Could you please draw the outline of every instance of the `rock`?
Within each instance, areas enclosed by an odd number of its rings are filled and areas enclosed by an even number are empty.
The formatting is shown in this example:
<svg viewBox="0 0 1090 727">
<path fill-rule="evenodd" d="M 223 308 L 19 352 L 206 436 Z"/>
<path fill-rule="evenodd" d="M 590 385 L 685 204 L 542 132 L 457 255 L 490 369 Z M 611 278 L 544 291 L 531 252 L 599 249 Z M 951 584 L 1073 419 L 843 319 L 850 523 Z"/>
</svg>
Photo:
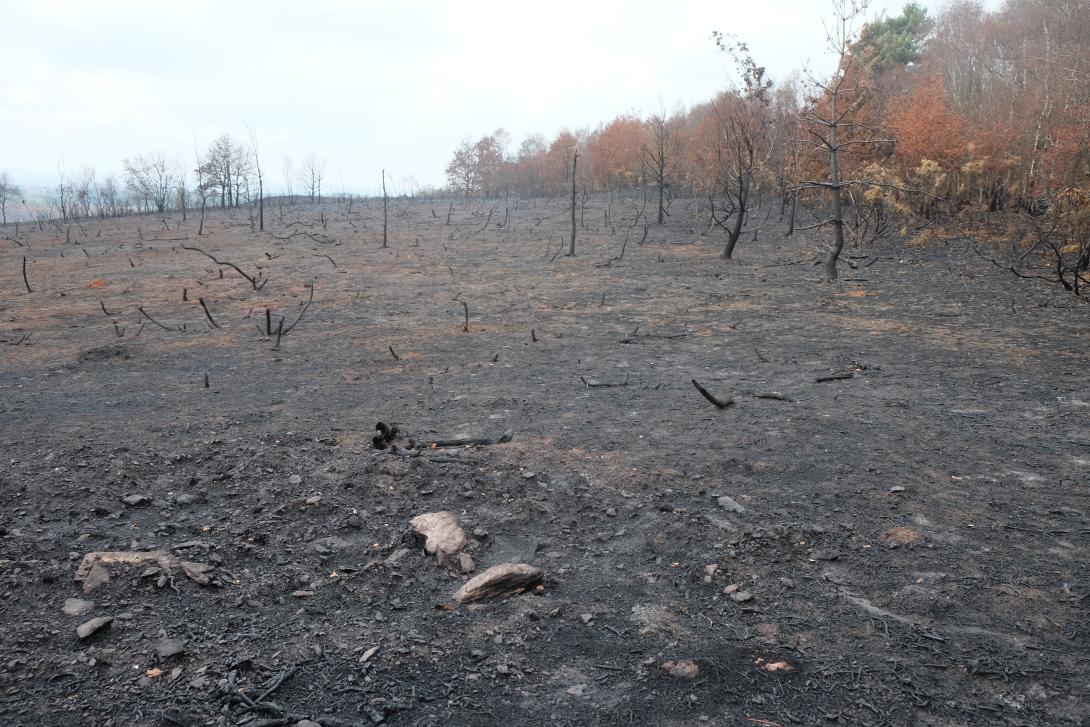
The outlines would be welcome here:
<svg viewBox="0 0 1090 727">
<path fill-rule="evenodd" d="M 490 568 L 466 582 L 453 596 L 460 603 L 478 601 L 518 594 L 538 584 L 543 576 L 541 570 L 531 565 L 514 563 L 504 563 Z"/>
<path fill-rule="evenodd" d="M 739 603 L 747 602 L 753 599 L 753 594 L 747 591 L 742 591 L 740 590 L 729 594 L 732 601 Z"/>
<path fill-rule="evenodd" d="M 301 475 L 295 474 L 290 476 L 288 480 L 289 484 L 294 485 L 298 485 L 302 483 L 303 479 Z"/>
<path fill-rule="evenodd" d="M 294 727 L 322 727 L 319 723 L 309 720 L 305 719 L 299 721 L 294 724 Z"/>
<path fill-rule="evenodd" d="M 297 598 L 305 598 L 313 596 L 315 593 L 314 591 L 306 590 L 298 590 L 291 593 L 291 596 Z"/>
<path fill-rule="evenodd" d="M 905 492 L 906 488 L 902 486 L 894 486 L 889 489 L 889 493 L 898 493 Z"/>
<path fill-rule="evenodd" d="M 607 517 L 617 517 L 617 510 L 613 507 L 608 507 L 605 512 Z"/>
<path fill-rule="evenodd" d="M 126 505 L 134 507 L 146 504 L 150 502 L 150 498 L 148 496 L 141 494 L 132 494 L 123 498 L 123 501 Z"/>
<path fill-rule="evenodd" d="M 70 616 L 81 616 L 86 614 L 93 610 L 94 606 L 93 602 L 87 600 L 75 598 L 70 598 L 65 600 L 62 609 L 63 613 Z"/>
<path fill-rule="evenodd" d="M 411 551 L 407 548 L 400 548 L 387 557 L 384 562 L 387 567 L 390 567 L 395 565 L 405 556 Z"/>
<path fill-rule="evenodd" d="M 686 660 L 668 661 L 662 663 L 661 668 L 674 677 L 688 679 L 693 679 L 697 677 L 699 673 L 699 667 L 694 661 L 687 659 Z"/>
<path fill-rule="evenodd" d="M 156 643 L 155 650 L 157 656 L 161 659 L 166 659 L 180 654 L 184 652 L 186 648 L 186 642 L 180 639 L 162 638 Z"/>
<path fill-rule="evenodd" d="M 736 584 L 730 584 L 723 588 L 723 593 L 729 595 L 736 593 L 740 590 L 740 585 Z"/>
<path fill-rule="evenodd" d="M 469 573 L 475 570 L 475 563 L 472 557 L 467 553 L 463 552 L 458 554 L 458 563 L 460 572 L 465 573 Z"/>
<path fill-rule="evenodd" d="M 206 564 L 188 561 L 180 561 L 180 565 L 183 571 L 188 578 L 201 585 L 207 585 L 211 582 L 207 573 L 211 571 L 212 567 Z"/>
<path fill-rule="evenodd" d="M 363 524 L 362 520 L 358 513 L 351 513 L 346 520 L 347 525 L 354 529 L 361 529 Z"/>
<path fill-rule="evenodd" d="M 731 512 L 742 514 L 746 512 L 745 508 L 742 506 L 735 500 L 729 496 L 724 495 L 717 498 L 717 502 L 719 506 Z"/>
<path fill-rule="evenodd" d="M 410 524 L 415 531 L 425 538 L 425 551 L 429 554 L 435 554 L 441 563 L 446 562 L 448 556 L 452 556 L 460 550 L 466 543 L 466 537 L 464 532 L 453 513 L 447 511 L 420 514 L 411 520 Z"/>
<path fill-rule="evenodd" d="M 89 593 L 100 586 L 109 582 L 110 576 L 107 570 L 99 563 L 95 563 L 89 570 L 86 576 L 83 580 L 83 589 L 84 593 Z"/>
<path fill-rule="evenodd" d="M 102 629 L 110 625 L 113 621 L 113 617 L 97 617 L 82 624 L 77 627 L 77 635 L 80 640 L 85 640 Z"/>
<path fill-rule="evenodd" d="M 309 548 L 320 555 L 328 555 L 337 553 L 348 549 L 352 547 L 353 543 L 346 539 L 335 536 L 328 536 L 316 540 L 311 543 Z"/>
<path fill-rule="evenodd" d="M 585 692 L 588 688 L 588 684 L 577 684 L 567 689 L 566 693 L 570 695 L 579 697 L 583 696 Z"/>
<path fill-rule="evenodd" d="M 585 624 L 589 624 L 594 618 L 593 614 L 588 613 L 584 613 L 580 615 L 581 621 Z"/>
<path fill-rule="evenodd" d="M 163 571 L 169 573 L 180 567 L 187 577 L 203 585 L 209 584 L 210 580 L 207 574 L 212 567 L 204 564 L 178 560 L 175 556 L 163 550 L 133 551 L 112 551 L 92 552 L 85 555 L 77 569 L 73 579 L 83 583 L 83 592 L 88 593 L 97 587 L 109 581 L 109 574 L 106 570 L 105 565 L 145 565 L 153 562 Z M 167 581 L 165 574 L 159 577 L 165 585 Z"/>
<path fill-rule="evenodd" d="M 190 505 L 196 502 L 196 496 L 189 493 L 183 493 L 175 496 L 174 501 L 177 505 L 186 506 Z"/>
</svg>

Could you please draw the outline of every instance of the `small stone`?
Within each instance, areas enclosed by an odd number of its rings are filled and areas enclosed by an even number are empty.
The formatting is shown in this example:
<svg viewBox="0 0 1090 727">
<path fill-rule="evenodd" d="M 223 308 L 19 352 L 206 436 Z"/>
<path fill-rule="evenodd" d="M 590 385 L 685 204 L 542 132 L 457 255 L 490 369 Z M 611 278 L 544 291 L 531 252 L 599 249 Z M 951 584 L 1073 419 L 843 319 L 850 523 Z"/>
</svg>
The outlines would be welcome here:
<svg viewBox="0 0 1090 727">
<path fill-rule="evenodd" d="M 311 550 L 321 555 L 328 555 L 340 552 L 348 549 L 352 547 L 353 543 L 347 539 L 334 536 L 328 536 L 313 541 L 310 545 Z"/>
<path fill-rule="evenodd" d="M 496 673 L 503 675 L 507 675 L 510 673 L 510 669 L 508 665 L 504 664 L 498 664 L 496 667 Z"/>
<path fill-rule="evenodd" d="M 346 523 L 350 527 L 356 529 L 361 529 L 363 523 L 361 517 L 357 513 L 353 513 L 347 517 Z"/>
<path fill-rule="evenodd" d="M 63 613 L 70 616 L 82 616 L 92 611 L 94 607 L 94 603 L 88 600 L 73 598 L 65 599 L 62 609 Z"/>
<path fill-rule="evenodd" d="M 902 486 L 894 486 L 889 489 L 889 493 L 898 493 L 905 492 L 906 488 Z"/>
<path fill-rule="evenodd" d="M 184 652 L 186 648 L 186 642 L 180 639 L 164 638 L 158 641 L 155 648 L 156 654 L 160 659 L 166 659 L 180 654 Z"/>
<path fill-rule="evenodd" d="M 821 549 L 813 553 L 813 558 L 817 560 L 830 561 L 838 560 L 841 556 L 840 552 L 834 549 Z"/>
<path fill-rule="evenodd" d="M 736 584 L 730 584 L 723 589 L 723 593 L 729 595 L 733 594 L 740 590 L 740 585 Z"/>
<path fill-rule="evenodd" d="M 315 591 L 305 590 L 298 590 L 291 593 L 291 596 L 297 598 L 305 598 L 310 597 L 315 595 Z"/>
<path fill-rule="evenodd" d="M 288 477 L 288 483 L 292 485 L 298 485 L 302 483 L 303 479 L 301 475 L 295 474 Z"/>
<path fill-rule="evenodd" d="M 409 554 L 410 550 L 407 548 L 400 548 L 392 553 L 392 554 L 385 559 L 385 566 L 390 567 L 396 565 L 403 557 Z"/>
<path fill-rule="evenodd" d="M 86 622 L 77 627 L 77 635 L 80 640 L 86 639 L 112 623 L 113 617 L 97 617 Z"/>
<path fill-rule="evenodd" d="M 662 663 L 661 668 L 674 677 L 688 679 L 693 679 L 697 677 L 699 673 L 699 667 L 693 660 L 685 659 L 687 660 L 667 661 Z"/>
<path fill-rule="evenodd" d="M 150 498 L 148 496 L 141 494 L 132 494 L 123 498 L 123 501 L 126 505 L 134 507 L 146 504 L 150 502 Z"/>
<path fill-rule="evenodd" d="M 322 727 L 319 723 L 309 720 L 305 719 L 299 721 L 295 723 L 294 727 Z"/>
<path fill-rule="evenodd" d="M 306 505 L 311 506 L 317 505 L 322 499 L 322 495 L 314 495 L 306 498 L 305 503 Z"/>
<path fill-rule="evenodd" d="M 189 493 L 183 493 L 175 496 L 174 500 L 177 505 L 186 506 L 193 504 L 196 500 L 196 496 Z"/>
<path fill-rule="evenodd" d="M 582 697 L 589 686 L 586 684 L 577 684 L 567 689 L 566 693 L 573 696 Z"/>
<path fill-rule="evenodd" d="M 742 514 L 746 512 L 745 508 L 735 500 L 729 496 L 725 495 L 718 497 L 717 501 L 719 506 L 731 512 Z"/>
<path fill-rule="evenodd" d="M 731 600 L 735 602 L 740 603 L 747 602 L 753 599 L 753 594 L 747 591 L 738 591 L 731 594 L 730 595 Z"/>
<path fill-rule="evenodd" d="M 472 557 L 467 553 L 463 552 L 458 554 L 458 559 L 459 569 L 461 573 L 469 573 L 475 570 L 475 563 Z"/>
<path fill-rule="evenodd" d="M 110 581 L 110 576 L 108 571 L 100 563 L 95 563 L 89 570 L 83 581 L 83 589 L 84 593 L 89 593 L 100 586 Z"/>
<path fill-rule="evenodd" d="M 605 513 L 607 517 L 617 517 L 617 511 L 614 507 L 610 507 L 606 509 Z"/>
<path fill-rule="evenodd" d="M 453 596 L 457 601 L 463 603 L 484 600 L 518 594 L 538 584 L 542 578 L 541 570 L 533 566 L 525 564 L 507 563 L 494 566 L 466 582 Z"/>
<path fill-rule="evenodd" d="M 719 564 L 710 564 L 705 566 L 704 571 L 706 576 L 714 576 L 719 569 Z"/>
<path fill-rule="evenodd" d="M 584 624 L 589 624 L 594 618 L 593 614 L 587 613 L 580 614 L 580 618 Z"/>
</svg>

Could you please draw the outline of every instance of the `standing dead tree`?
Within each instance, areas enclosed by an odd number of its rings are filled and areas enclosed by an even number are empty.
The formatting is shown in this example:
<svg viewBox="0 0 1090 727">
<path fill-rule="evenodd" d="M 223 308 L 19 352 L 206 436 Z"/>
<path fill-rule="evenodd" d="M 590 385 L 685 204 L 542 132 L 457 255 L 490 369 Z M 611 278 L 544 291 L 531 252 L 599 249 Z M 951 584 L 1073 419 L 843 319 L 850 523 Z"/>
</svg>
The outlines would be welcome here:
<svg viewBox="0 0 1090 727">
<path fill-rule="evenodd" d="M 662 226 L 667 215 L 665 204 L 665 191 L 672 175 L 676 159 L 680 154 L 680 144 L 673 132 L 672 125 L 663 112 L 649 118 L 646 123 L 649 141 L 641 146 L 641 159 L 646 170 L 650 168 L 651 180 L 656 184 L 658 201 L 657 214 L 657 224 Z"/>
<path fill-rule="evenodd" d="M 717 169 L 717 185 L 726 200 L 719 217 L 715 197 L 710 198 L 711 221 L 728 234 L 722 257 L 730 260 L 755 205 L 762 200 L 766 179 L 766 169 L 777 144 L 770 106 L 769 91 L 773 83 L 765 77 L 765 68 L 754 61 L 746 44 L 716 32 L 714 37 L 719 48 L 730 54 L 734 60 L 740 76 L 741 86 L 732 91 L 722 94 L 715 100 L 712 110 L 715 126 L 714 156 Z"/>
<path fill-rule="evenodd" d="M 10 175 L 6 170 L 0 173 L 0 224 L 7 225 L 6 213 L 6 209 L 9 202 L 14 200 L 21 194 L 21 190 L 11 179 Z"/>
<path fill-rule="evenodd" d="M 575 256 L 576 228 L 576 172 L 579 155 L 578 149 L 573 154 L 571 168 L 571 204 L 570 208 L 571 216 L 571 236 L 567 256 Z"/>
<path fill-rule="evenodd" d="M 860 145 L 879 145 L 893 143 L 891 139 L 878 138 L 873 129 L 854 120 L 853 115 L 866 100 L 864 84 L 866 75 L 852 52 L 857 38 L 856 27 L 868 8 L 869 0 L 833 0 L 833 24 L 826 34 L 829 48 L 837 58 L 837 68 L 831 80 L 823 81 L 808 72 L 809 81 L 821 94 L 803 113 L 803 123 L 809 136 L 798 141 L 811 145 L 815 151 L 827 157 L 829 173 L 825 179 L 802 180 L 793 192 L 809 189 L 825 190 L 830 206 L 829 216 L 812 225 L 800 229 L 811 229 L 832 225 L 833 240 L 825 255 L 824 276 L 828 282 L 837 280 L 837 264 L 845 243 L 844 196 L 854 186 L 877 187 L 896 187 L 876 181 L 861 179 L 844 179 L 844 156 L 849 148 Z"/>
<path fill-rule="evenodd" d="M 252 129 L 248 129 L 251 143 L 253 157 L 258 184 L 259 220 L 259 230 L 264 232 L 264 222 L 263 211 L 264 207 L 263 190 L 263 177 L 258 145 L 256 136 Z"/>
<path fill-rule="evenodd" d="M 387 248 L 388 244 L 388 198 L 385 179 L 385 172 L 383 168 L 382 173 L 383 207 L 383 229 L 382 248 Z"/>
</svg>

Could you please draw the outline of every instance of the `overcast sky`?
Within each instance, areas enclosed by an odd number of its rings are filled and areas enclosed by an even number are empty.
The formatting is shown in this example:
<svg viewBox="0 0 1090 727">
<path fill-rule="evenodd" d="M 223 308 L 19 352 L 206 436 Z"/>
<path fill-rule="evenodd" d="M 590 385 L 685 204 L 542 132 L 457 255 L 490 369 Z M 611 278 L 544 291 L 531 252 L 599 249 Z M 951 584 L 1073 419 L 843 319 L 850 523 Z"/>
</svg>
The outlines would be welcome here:
<svg viewBox="0 0 1090 727">
<path fill-rule="evenodd" d="M 202 148 L 222 132 L 244 137 L 248 126 L 256 133 L 271 184 L 281 186 L 284 155 L 298 160 L 312 152 L 326 158 L 331 190 L 373 191 L 383 167 L 400 183 L 411 177 L 420 185 L 443 185 L 443 169 L 453 149 L 464 137 L 477 137 L 502 125 L 511 134 L 515 147 L 529 133 L 597 125 L 627 110 L 643 114 L 705 101 L 729 82 L 730 63 L 709 38 L 714 29 L 748 40 L 755 57 L 777 80 L 808 62 L 816 68 L 829 67 L 821 22 L 830 4 L 819 0 L 558 0 L 548 3 L 472 0 L 444 2 L 417 0 L 312 0 L 295 2 L 198 0 L 13 0 L 0 7 L 6 68 L 0 74 L 0 166 L 24 184 L 53 184 L 61 166 L 70 173 L 92 164 L 100 174 L 119 171 L 121 158 L 161 150 L 193 167 L 194 137 Z M 874 0 L 871 13 L 901 10 L 903 1 Z"/>
</svg>

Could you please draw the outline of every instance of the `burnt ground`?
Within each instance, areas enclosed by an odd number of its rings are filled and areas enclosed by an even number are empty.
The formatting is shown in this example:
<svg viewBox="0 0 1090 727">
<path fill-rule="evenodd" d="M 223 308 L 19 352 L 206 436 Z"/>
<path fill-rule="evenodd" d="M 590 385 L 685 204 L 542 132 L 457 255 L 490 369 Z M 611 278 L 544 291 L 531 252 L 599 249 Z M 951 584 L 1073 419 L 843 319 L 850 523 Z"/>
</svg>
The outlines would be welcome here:
<svg viewBox="0 0 1090 727">
<path fill-rule="evenodd" d="M 1090 542 L 1090 378 L 1085 306 L 1058 290 L 1005 276 L 955 240 L 880 244 L 836 285 L 822 284 L 810 261 L 819 242 L 770 226 L 726 263 L 692 207 L 678 201 L 666 229 L 636 227 L 617 261 L 633 206 L 591 199 L 576 257 L 555 256 L 567 223 L 563 202 L 456 203 L 448 226 L 446 202 L 396 202 L 389 248 L 380 249 L 380 205 L 355 203 L 267 210 L 268 234 L 252 234 L 247 212 L 211 214 L 198 240 L 195 219 L 145 217 L 85 223 L 69 232 L 26 230 L 0 249 L 0 578 L 0 714 L 5 725 L 279 725 L 306 718 L 328 725 L 646 724 L 1073 725 L 1090 721 L 1087 547 Z M 511 560 L 541 567 L 544 589 L 480 606 L 458 605 L 452 597 L 461 580 L 425 555 L 408 534 L 411 516 L 441 509 L 458 514 L 478 569 Z M 159 549 L 212 567 L 208 585 L 140 567 L 110 567 L 110 581 L 85 594 L 73 575 L 86 552 Z M 407 441 L 515 432 L 508 444 L 396 454 L 370 447 L 375 421 L 397 421 Z M 269 281 L 261 289 L 180 244 L 195 245 Z M 313 303 L 275 349 L 263 320 L 295 322 L 314 285 Z M 75 627 L 96 616 L 113 623 L 81 641 Z M 694 378 L 733 407 L 716 410 L 689 383 Z M 674 676 L 661 664 L 693 659 L 696 677 Z M 70 597 L 94 602 L 81 617 L 61 612 Z M 158 657 L 164 638 L 185 642 L 181 654 Z M 248 712 L 240 692 L 271 704 Z M 196 298 L 203 298 L 219 327 L 211 329 Z"/>
</svg>

